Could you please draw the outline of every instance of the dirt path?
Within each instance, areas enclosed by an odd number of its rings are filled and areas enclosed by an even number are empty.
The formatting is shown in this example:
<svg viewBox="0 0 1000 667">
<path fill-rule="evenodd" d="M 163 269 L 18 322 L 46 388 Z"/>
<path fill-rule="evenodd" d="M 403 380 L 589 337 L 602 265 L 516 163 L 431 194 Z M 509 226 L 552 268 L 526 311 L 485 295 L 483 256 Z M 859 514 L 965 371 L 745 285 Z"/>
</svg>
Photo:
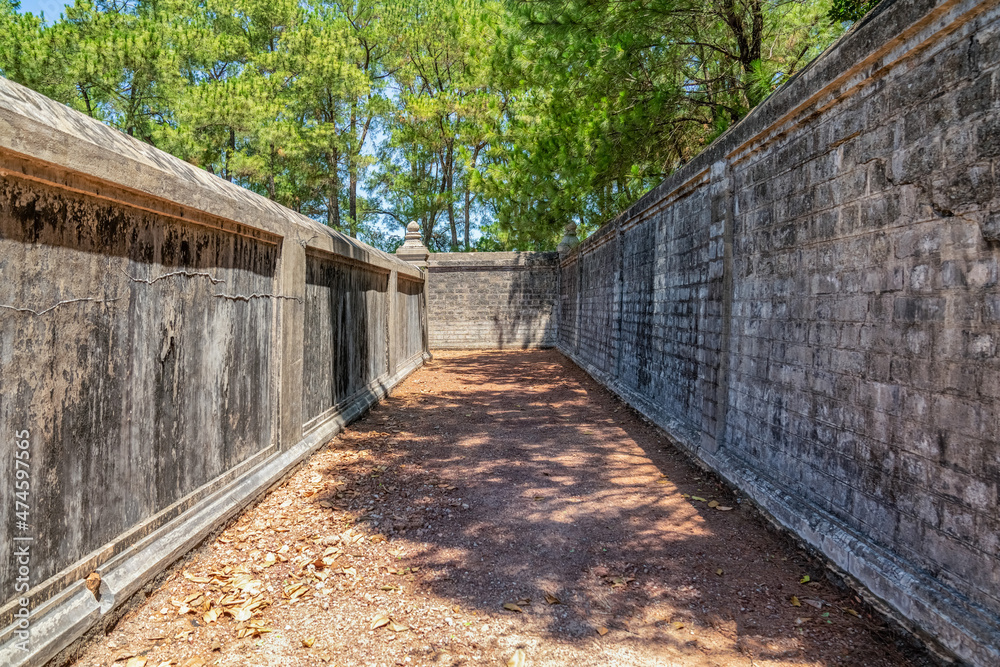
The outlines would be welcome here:
<svg viewBox="0 0 1000 667">
<path fill-rule="evenodd" d="M 783 538 L 768 532 L 754 512 L 670 447 L 663 433 L 646 424 L 554 350 L 525 352 L 443 353 L 395 390 L 393 395 L 312 457 L 288 482 L 182 563 L 143 605 L 131 611 L 106 638 L 87 647 L 75 665 L 265 665 L 507 665 L 520 648 L 530 666 L 889 665 L 923 664 L 923 658 L 903 655 L 892 634 L 853 595 L 828 583 L 821 568 Z"/>
</svg>

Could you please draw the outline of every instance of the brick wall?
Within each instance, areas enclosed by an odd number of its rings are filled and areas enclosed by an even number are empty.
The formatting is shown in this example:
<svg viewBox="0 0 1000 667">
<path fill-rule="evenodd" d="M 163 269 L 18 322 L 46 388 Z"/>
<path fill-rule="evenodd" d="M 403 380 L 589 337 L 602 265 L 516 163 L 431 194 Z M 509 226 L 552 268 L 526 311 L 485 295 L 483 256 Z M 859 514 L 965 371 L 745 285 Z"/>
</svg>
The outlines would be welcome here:
<svg viewBox="0 0 1000 667">
<path fill-rule="evenodd" d="M 919 1 L 888 3 L 702 154 L 561 261 L 559 348 L 658 423 L 774 517 L 820 551 L 908 625 L 971 664 L 1000 665 L 1000 444 L 1000 292 L 997 263 L 1000 249 L 1000 11 L 995 1 Z"/>
<path fill-rule="evenodd" d="M 428 292 L 428 323 L 429 345 L 431 349 L 451 349 L 551 347 L 555 345 L 556 306 L 558 295 L 558 255 L 554 253 L 436 253 L 430 255 L 427 268 Z"/>
</svg>

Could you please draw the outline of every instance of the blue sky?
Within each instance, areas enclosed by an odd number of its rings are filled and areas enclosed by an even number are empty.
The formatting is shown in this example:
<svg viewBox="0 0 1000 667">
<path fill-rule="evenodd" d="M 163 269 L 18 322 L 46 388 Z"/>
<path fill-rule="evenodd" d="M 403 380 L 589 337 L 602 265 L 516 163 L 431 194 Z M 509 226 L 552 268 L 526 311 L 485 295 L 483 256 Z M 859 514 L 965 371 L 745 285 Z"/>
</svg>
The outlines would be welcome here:
<svg viewBox="0 0 1000 667">
<path fill-rule="evenodd" d="M 37 16 L 43 13 L 47 21 L 51 22 L 58 19 L 66 4 L 72 4 L 59 0 L 21 0 L 20 13 L 31 13 Z"/>
</svg>

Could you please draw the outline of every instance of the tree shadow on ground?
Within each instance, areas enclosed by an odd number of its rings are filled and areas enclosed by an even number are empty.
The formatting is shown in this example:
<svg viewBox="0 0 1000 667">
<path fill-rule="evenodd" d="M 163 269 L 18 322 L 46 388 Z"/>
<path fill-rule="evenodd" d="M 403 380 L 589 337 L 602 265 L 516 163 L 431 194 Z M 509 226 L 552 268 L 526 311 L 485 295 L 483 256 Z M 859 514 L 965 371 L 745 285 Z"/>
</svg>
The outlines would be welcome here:
<svg viewBox="0 0 1000 667">
<path fill-rule="evenodd" d="M 338 483 L 324 500 L 354 514 L 370 533 L 381 533 L 406 554 L 405 565 L 420 569 L 406 577 L 429 594 L 460 604 L 518 632 L 542 636 L 555 645 L 585 646 L 596 640 L 614 643 L 652 659 L 676 661 L 686 665 L 743 664 L 903 665 L 913 663 L 894 646 L 880 619 L 866 611 L 852 593 L 823 580 L 823 570 L 787 539 L 767 531 L 759 517 L 711 475 L 691 465 L 665 434 L 642 420 L 557 351 L 444 354 L 351 428 L 392 432 L 396 443 L 350 466 L 326 471 Z M 517 605 L 521 612 L 504 609 L 504 604 Z"/>
</svg>

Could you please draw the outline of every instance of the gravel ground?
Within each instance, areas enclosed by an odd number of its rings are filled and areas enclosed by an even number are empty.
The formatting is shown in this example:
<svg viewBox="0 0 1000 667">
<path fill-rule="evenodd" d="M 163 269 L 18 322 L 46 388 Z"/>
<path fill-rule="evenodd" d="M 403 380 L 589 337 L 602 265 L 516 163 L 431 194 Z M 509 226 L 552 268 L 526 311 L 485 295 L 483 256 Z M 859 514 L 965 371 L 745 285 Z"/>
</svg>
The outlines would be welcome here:
<svg viewBox="0 0 1000 667">
<path fill-rule="evenodd" d="M 294 475 L 212 540 L 190 554 L 145 602 L 131 610 L 110 633 L 83 647 L 75 666 L 311 665 L 366 666 L 420 665 L 642 666 L 924 665 L 928 659 L 912 649 L 853 593 L 830 583 L 822 566 L 766 526 L 755 510 L 672 447 L 667 436 L 641 419 L 556 351 L 442 353 L 396 388 L 388 398 L 310 458 Z"/>
</svg>

